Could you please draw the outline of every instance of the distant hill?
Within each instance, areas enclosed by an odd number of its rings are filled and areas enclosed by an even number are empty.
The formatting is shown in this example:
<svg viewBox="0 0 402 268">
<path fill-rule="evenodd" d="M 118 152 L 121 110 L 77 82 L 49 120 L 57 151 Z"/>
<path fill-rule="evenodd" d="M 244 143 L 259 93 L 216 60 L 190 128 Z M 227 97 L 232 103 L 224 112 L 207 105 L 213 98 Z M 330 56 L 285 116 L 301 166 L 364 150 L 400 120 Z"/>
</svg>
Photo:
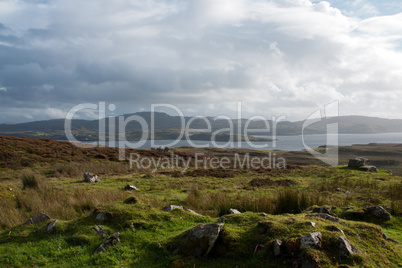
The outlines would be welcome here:
<svg viewBox="0 0 402 268">
<path fill-rule="evenodd" d="M 343 116 L 322 120 L 314 123 L 310 125 L 304 130 L 304 134 L 322 134 L 327 132 L 327 125 L 337 123 L 339 132 L 345 134 L 364 134 L 402 132 L 402 119 L 389 119 L 359 116 Z M 153 122 L 151 112 L 140 112 L 138 113 L 122 115 L 121 119 L 128 120 L 130 116 L 140 117 L 146 122 L 148 129 L 143 130 L 140 124 L 136 121 L 131 121 L 124 125 L 120 125 L 125 130 L 124 135 L 127 140 L 139 140 L 144 133 L 150 140 L 151 136 L 149 134 L 151 123 L 154 122 L 155 130 L 153 138 L 157 140 L 168 139 L 175 139 L 179 138 L 182 127 L 182 118 L 178 116 L 172 116 L 165 113 L 154 113 L 154 120 Z M 23 123 L 7 124 L 0 124 L 0 135 L 21 136 L 39 138 L 50 138 L 60 140 L 67 140 L 64 128 L 65 119 L 52 119 L 54 120 L 39 121 Z M 72 132 L 77 140 L 84 141 L 91 141 L 98 140 L 103 136 L 108 140 L 110 134 L 117 140 L 119 139 L 118 135 L 119 125 L 119 117 L 112 117 L 103 120 L 106 132 L 99 132 L 99 120 L 90 120 L 72 119 Z M 225 141 L 232 137 L 244 139 L 240 136 L 236 135 L 238 128 L 243 129 L 248 119 L 245 119 L 228 121 L 223 119 L 214 120 L 214 117 L 207 117 L 211 127 L 210 131 L 205 132 L 197 131 L 190 133 L 190 138 L 194 140 L 203 140 L 212 136 L 213 132 L 220 130 L 222 131 L 219 136 L 221 141 Z M 287 121 L 283 121 L 278 123 L 276 127 L 276 135 L 297 135 L 302 134 L 304 121 L 291 122 Z M 190 117 L 184 117 L 184 124 L 190 124 L 190 128 L 194 130 L 199 129 L 207 129 L 208 126 L 204 119 L 196 119 L 194 120 Z M 261 130 L 266 128 L 265 124 L 261 121 L 253 121 L 248 125 L 248 129 Z M 256 131 L 251 131 L 247 134 L 254 135 L 272 135 L 272 130 L 270 129 L 263 133 Z M 113 134 L 109 132 L 109 124 L 113 122 L 116 128 Z M 228 128 L 232 128 L 235 133 L 229 133 Z M 272 128 L 273 125 L 270 120 L 268 125 Z"/>
</svg>

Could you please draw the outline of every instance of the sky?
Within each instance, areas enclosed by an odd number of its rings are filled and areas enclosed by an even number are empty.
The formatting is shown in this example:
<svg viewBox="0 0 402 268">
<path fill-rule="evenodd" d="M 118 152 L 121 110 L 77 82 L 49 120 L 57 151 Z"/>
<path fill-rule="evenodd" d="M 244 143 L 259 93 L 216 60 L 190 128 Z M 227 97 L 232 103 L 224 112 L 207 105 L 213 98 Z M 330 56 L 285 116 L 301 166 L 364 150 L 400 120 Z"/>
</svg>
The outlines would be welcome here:
<svg viewBox="0 0 402 268">
<path fill-rule="evenodd" d="M 79 104 L 104 102 L 116 106 L 115 111 L 108 111 L 108 116 L 150 110 L 152 104 L 175 104 L 185 115 L 224 115 L 236 117 L 238 102 L 242 104 L 242 117 L 261 115 L 266 117 L 285 116 L 289 121 L 303 120 L 320 108 L 334 101 L 339 101 L 339 115 L 359 115 L 402 119 L 402 1 L 398 0 L 334 0 L 326 1 L 292 0 L 100 0 L 0 0 L 0 123 L 13 121 L 18 122 L 64 118 L 69 110 Z M 97 118 L 97 110 L 84 110 L 77 115 L 81 118 Z M 173 110 L 165 109 L 168 113 L 175 114 Z"/>
</svg>

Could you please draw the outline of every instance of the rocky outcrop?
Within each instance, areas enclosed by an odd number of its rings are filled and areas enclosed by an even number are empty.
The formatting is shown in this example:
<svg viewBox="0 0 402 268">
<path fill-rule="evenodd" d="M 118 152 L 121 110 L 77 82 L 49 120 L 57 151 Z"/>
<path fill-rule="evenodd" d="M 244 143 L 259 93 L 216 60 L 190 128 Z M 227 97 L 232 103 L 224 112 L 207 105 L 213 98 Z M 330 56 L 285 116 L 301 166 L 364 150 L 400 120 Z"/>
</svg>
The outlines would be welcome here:
<svg viewBox="0 0 402 268">
<path fill-rule="evenodd" d="M 176 209 L 178 209 L 183 210 L 183 206 L 171 205 L 170 205 L 163 207 L 162 210 L 168 212 L 172 211 Z"/>
<path fill-rule="evenodd" d="M 361 251 L 358 249 L 353 245 L 345 238 L 342 236 L 338 236 L 338 246 L 339 254 L 343 256 L 347 256 L 355 254 L 361 254 Z"/>
<path fill-rule="evenodd" d="M 369 160 L 365 158 L 353 158 L 355 159 L 350 159 L 348 163 L 348 167 L 354 168 L 358 168 L 366 165 L 366 162 Z"/>
<path fill-rule="evenodd" d="M 241 214 L 241 212 L 236 209 L 231 208 L 230 210 L 229 208 L 229 214 Z"/>
<path fill-rule="evenodd" d="M 50 218 L 47 214 L 46 214 L 42 212 L 34 216 L 27 221 L 28 224 L 36 224 L 44 222 L 51 219 Z"/>
<path fill-rule="evenodd" d="M 368 207 L 364 209 L 365 216 L 375 220 L 385 221 L 389 221 L 391 218 L 389 213 L 381 206 L 371 206 L 373 207 Z"/>
<path fill-rule="evenodd" d="M 359 168 L 360 170 L 370 172 L 376 172 L 374 173 L 378 172 L 377 168 L 374 166 L 363 166 Z"/>
<path fill-rule="evenodd" d="M 306 217 L 319 217 L 335 222 L 339 223 L 343 223 L 342 221 L 337 218 L 325 213 L 320 213 L 316 214 L 306 215 Z"/>
<path fill-rule="evenodd" d="M 100 180 L 98 176 L 88 172 L 86 172 L 83 174 L 84 178 L 84 182 L 91 183 L 101 182 L 100 181 Z"/>
<path fill-rule="evenodd" d="M 189 232 L 183 240 L 179 248 L 179 252 L 184 255 L 191 256 L 207 256 L 210 252 L 214 246 L 217 239 L 224 225 L 223 223 L 212 223 L 210 224 L 198 225 L 189 231 Z"/>
<path fill-rule="evenodd" d="M 119 235 L 121 235 L 117 232 L 113 234 L 100 245 L 93 253 L 93 254 L 97 254 L 109 247 L 113 246 L 120 242 Z"/>
<path fill-rule="evenodd" d="M 321 232 L 313 232 L 315 233 L 308 234 L 308 235 L 301 238 L 300 241 L 300 249 L 304 249 L 314 247 L 321 247 L 322 236 Z"/>
</svg>

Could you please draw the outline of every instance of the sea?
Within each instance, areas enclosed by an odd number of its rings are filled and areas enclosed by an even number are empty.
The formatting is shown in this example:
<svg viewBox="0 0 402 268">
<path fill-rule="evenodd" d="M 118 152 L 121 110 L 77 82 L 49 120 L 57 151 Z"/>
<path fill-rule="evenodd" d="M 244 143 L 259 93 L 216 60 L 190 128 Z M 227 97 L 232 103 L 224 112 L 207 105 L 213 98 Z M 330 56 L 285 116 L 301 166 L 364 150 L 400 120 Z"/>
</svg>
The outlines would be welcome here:
<svg viewBox="0 0 402 268">
<path fill-rule="evenodd" d="M 242 141 L 240 142 L 235 141 L 231 143 L 225 142 L 197 141 L 175 140 L 149 140 L 141 142 L 136 141 L 126 142 L 105 143 L 104 145 L 114 147 L 128 148 L 145 149 L 163 147 L 175 148 L 184 146 L 201 147 L 213 147 L 231 149 L 237 148 L 258 149 L 273 150 L 296 151 L 313 148 L 312 149 L 325 145 L 330 145 L 347 146 L 359 144 L 382 143 L 402 143 L 402 133 L 383 133 L 379 134 L 325 134 L 303 135 L 281 136 L 276 136 L 275 141 L 251 142 Z M 259 137 L 272 139 L 272 136 L 254 136 Z"/>
</svg>

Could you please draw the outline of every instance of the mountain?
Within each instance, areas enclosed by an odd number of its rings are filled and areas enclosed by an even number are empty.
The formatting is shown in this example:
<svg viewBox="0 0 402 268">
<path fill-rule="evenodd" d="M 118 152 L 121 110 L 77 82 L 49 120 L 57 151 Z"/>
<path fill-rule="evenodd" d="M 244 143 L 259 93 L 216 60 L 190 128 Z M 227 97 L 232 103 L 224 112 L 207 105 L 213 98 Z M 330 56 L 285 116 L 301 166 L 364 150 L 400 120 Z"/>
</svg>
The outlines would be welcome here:
<svg viewBox="0 0 402 268">
<path fill-rule="evenodd" d="M 244 127 L 248 124 L 249 135 L 263 135 L 272 136 L 273 121 L 266 122 L 270 128 L 261 133 L 266 128 L 266 124 L 261 120 L 257 120 L 247 123 L 247 119 L 234 120 L 217 119 L 213 117 L 199 118 L 172 116 L 165 113 L 155 112 L 152 119 L 152 112 L 141 112 L 130 114 L 98 120 L 89 120 L 75 119 L 71 120 L 72 132 L 76 139 L 82 141 L 90 141 L 102 139 L 109 139 L 113 137 L 116 139 L 139 140 L 144 134 L 147 138 L 151 139 L 151 125 L 154 126 L 153 138 L 158 140 L 165 139 L 178 139 L 184 126 L 188 126 L 191 130 L 189 136 L 194 140 L 209 140 L 214 132 L 219 132 L 219 141 L 225 141 L 233 137 L 244 140 L 243 135 L 237 135 L 238 129 L 243 133 Z M 303 130 L 304 121 L 291 122 L 287 121 L 281 121 L 276 124 L 276 135 L 285 135 L 314 134 L 322 134 L 327 132 L 327 126 L 338 122 L 338 132 L 344 134 L 368 134 L 379 133 L 402 132 L 402 119 L 389 119 L 360 116 L 342 116 L 321 120 L 310 124 Z M 64 127 L 66 119 L 54 119 L 51 120 L 12 124 L 0 124 L 0 135 L 22 136 L 40 138 L 50 138 L 60 140 L 67 140 Z M 105 126 L 99 130 L 100 124 Z M 140 124 L 144 124 L 144 130 Z M 255 140 L 258 138 L 250 138 Z"/>
</svg>

